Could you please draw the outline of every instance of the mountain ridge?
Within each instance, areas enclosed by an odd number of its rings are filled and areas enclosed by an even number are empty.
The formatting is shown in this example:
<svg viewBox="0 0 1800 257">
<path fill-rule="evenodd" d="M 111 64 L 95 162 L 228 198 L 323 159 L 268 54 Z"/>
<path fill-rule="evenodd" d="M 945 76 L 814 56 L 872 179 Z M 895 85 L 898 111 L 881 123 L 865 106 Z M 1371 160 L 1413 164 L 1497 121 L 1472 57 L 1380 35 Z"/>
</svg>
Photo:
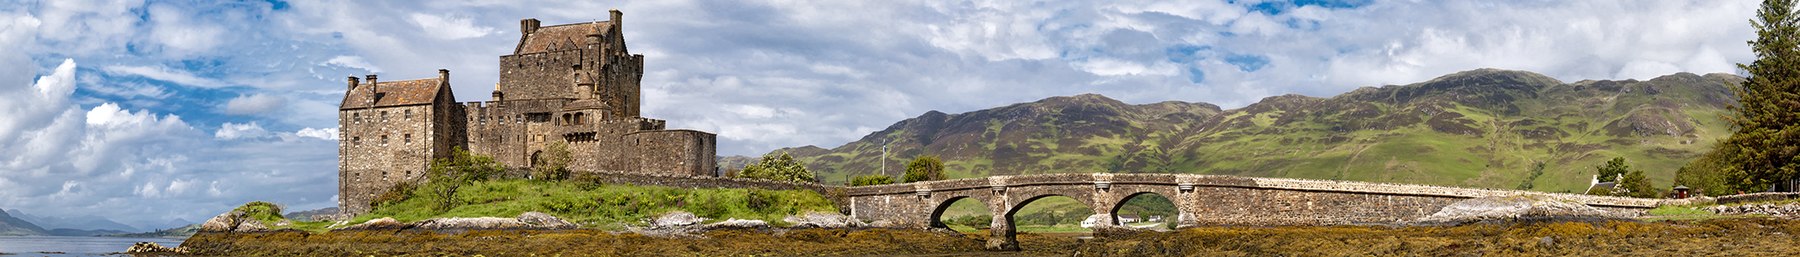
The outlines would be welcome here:
<svg viewBox="0 0 1800 257">
<path fill-rule="evenodd" d="M 1744 79 L 1733 75 L 1677 73 L 1646 80 L 1585 80 L 1568 83 L 1533 72 L 1492 69 L 1479 69 L 1448 74 L 1418 83 L 1361 88 L 1327 98 L 1291 94 L 1272 96 L 1240 108 L 1226 110 L 1212 104 L 1171 101 L 1132 105 L 1096 94 L 1053 97 L 956 114 L 933 111 L 901 121 L 851 142 L 829 149 L 813 146 L 782 148 L 807 164 L 826 182 L 841 183 L 853 174 L 872 174 L 879 170 L 881 142 L 889 140 L 888 173 L 895 176 L 911 156 L 930 154 L 943 155 L 952 177 L 1073 172 L 1165 172 L 1356 180 L 1492 188 L 1528 187 L 1542 191 L 1574 191 L 1585 187 L 1593 165 L 1612 156 L 1624 156 L 1646 170 L 1660 186 L 1672 180 L 1674 168 L 1704 151 L 1711 141 L 1730 133 L 1719 118 L 1735 100 L 1727 87 Z M 1549 166 L 1542 178 L 1528 176 L 1526 169 L 1539 161 Z"/>
</svg>

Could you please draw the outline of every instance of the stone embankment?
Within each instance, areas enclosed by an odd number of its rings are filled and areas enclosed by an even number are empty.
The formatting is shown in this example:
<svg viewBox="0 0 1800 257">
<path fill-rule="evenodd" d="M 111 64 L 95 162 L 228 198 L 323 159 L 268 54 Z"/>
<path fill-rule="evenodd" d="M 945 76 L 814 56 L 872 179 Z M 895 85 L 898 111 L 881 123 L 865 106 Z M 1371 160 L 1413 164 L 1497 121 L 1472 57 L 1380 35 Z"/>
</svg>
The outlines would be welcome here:
<svg viewBox="0 0 1800 257">
<path fill-rule="evenodd" d="M 1800 218 L 1800 203 L 1788 203 L 1784 204 L 1754 204 L 1732 205 L 1720 205 L 1704 208 L 1707 210 L 1717 214 L 1726 215 L 1764 215 L 1783 218 Z"/>
<path fill-rule="evenodd" d="M 1462 200 L 1444 207 L 1437 212 L 1416 221 L 1414 225 L 1459 225 L 1475 223 L 1495 223 L 1555 221 L 1587 221 L 1620 220 L 1631 218 L 1631 214 L 1605 210 L 1567 199 L 1535 195 L 1516 195 L 1499 197 L 1484 197 Z"/>
<path fill-rule="evenodd" d="M 544 213 L 536 212 L 526 212 L 514 218 L 488 217 L 469 217 L 435 218 L 409 223 L 403 223 L 387 217 L 370 220 L 363 223 L 340 228 L 333 230 L 385 230 L 416 229 L 440 231 L 467 230 L 562 230 L 578 228 L 578 225 Z"/>
</svg>

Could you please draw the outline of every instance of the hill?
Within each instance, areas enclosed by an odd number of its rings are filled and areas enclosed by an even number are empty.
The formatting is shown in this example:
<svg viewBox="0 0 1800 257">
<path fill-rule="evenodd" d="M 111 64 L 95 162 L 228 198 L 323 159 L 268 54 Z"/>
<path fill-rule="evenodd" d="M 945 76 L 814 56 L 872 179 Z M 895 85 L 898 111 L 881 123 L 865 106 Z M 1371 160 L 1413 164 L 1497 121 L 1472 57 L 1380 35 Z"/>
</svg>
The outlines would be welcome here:
<svg viewBox="0 0 1800 257">
<path fill-rule="evenodd" d="M 851 176 L 879 171 L 882 139 L 890 139 L 889 171 L 899 171 L 906 160 L 921 154 L 942 155 L 952 178 L 994 175 L 1084 172 L 1155 173 L 1188 173 L 1347 180 L 1580 193 L 1587 186 L 1595 166 L 1612 157 L 1626 157 L 1634 168 L 1644 169 L 1658 187 L 1670 184 L 1677 168 L 1707 150 L 1711 143 L 1731 132 L 1720 118 L 1735 99 L 1727 87 L 1744 80 L 1734 75 L 1677 73 L 1648 80 L 1562 82 L 1540 74 L 1521 71 L 1482 69 L 1454 73 L 1416 84 L 1366 87 L 1329 98 L 1289 95 L 1269 97 L 1240 109 L 1224 110 L 1213 104 L 1172 101 L 1147 104 L 1128 104 L 1096 94 L 1058 97 L 959 114 L 931 111 L 835 148 L 804 147 L 780 149 L 794 154 L 828 183 L 842 183 Z"/>
<path fill-rule="evenodd" d="M 46 235 L 51 233 L 36 225 L 12 216 L 6 210 L 0 210 L 0 236 L 25 236 Z"/>
</svg>

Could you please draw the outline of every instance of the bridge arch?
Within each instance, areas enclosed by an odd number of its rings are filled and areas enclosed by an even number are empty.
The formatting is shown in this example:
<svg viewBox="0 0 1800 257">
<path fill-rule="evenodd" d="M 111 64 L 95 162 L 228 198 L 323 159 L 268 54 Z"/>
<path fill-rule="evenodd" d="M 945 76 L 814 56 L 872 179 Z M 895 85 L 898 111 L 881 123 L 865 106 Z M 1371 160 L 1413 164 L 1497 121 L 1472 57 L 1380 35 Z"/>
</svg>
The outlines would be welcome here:
<svg viewBox="0 0 1800 257">
<path fill-rule="evenodd" d="M 927 223 L 930 228 L 949 228 L 947 224 L 943 223 L 943 215 L 952 205 L 959 201 L 967 199 L 980 203 L 990 216 L 999 213 L 991 207 L 993 207 L 993 203 L 984 197 L 968 195 L 953 195 L 934 203 L 934 207 L 928 217 Z"/>
<path fill-rule="evenodd" d="M 1141 191 L 1124 194 L 1115 201 L 1111 203 L 1110 213 L 1106 213 L 1109 225 L 1124 226 L 1126 222 L 1120 215 L 1120 211 L 1126 208 L 1127 203 L 1134 199 L 1141 197 L 1156 197 L 1164 199 L 1173 207 L 1172 212 L 1161 218 L 1163 222 L 1170 223 L 1179 224 L 1179 219 L 1184 216 L 1183 213 L 1189 213 L 1189 211 L 1182 209 L 1184 205 L 1179 203 L 1173 195 L 1167 195 L 1153 191 Z M 1147 219 L 1151 217 L 1139 217 L 1142 219 Z"/>
</svg>

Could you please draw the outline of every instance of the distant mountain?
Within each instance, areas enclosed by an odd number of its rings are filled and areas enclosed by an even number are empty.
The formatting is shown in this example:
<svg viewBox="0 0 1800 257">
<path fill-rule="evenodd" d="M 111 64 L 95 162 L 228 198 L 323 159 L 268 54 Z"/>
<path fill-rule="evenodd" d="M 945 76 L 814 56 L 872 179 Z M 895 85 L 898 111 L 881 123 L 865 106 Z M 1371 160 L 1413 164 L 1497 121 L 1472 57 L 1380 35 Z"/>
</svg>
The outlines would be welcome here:
<svg viewBox="0 0 1800 257">
<path fill-rule="evenodd" d="M 46 235 L 50 234 L 48 231 L 30 222 L 14 217 L 4 210 L 0 210 L 0 236 L 23 236 Z"/>
<path fill-rule="evenodd" d="M 1172 101 L 1147 104 L 1128 104 L 1096 94 L 1057 97 L 958 114 L 931 111 L 832 149 L 809 146 L 780 149 L 796 156 L 828 183 L 842 183 L 854 174 L 871 174 L 880 170 L 882 140 L 890 139 L 889 174 L 897 174 L 907 160 L 921 154 L 942 155 L 951 178 L 993 175 L 1084 172 L 1150 173 L 1189 173 L 1348 180 L 1548 191 L 1577 191 L 1587 186 L 1593 167 L 1612 157 L 1627 157 L 1634 168 L 1644 169 L 1658 187 L 1669 184 L 1676 169 L 1731 132 L 1721 117 L 1735 100 L 1728 87 L 1744 80 L 1734 75 L 1677 73 L 1648 80 L 1562 82 L 1533 72 L 1483 69 L 1455 73 L 1415 84 L 1366 87 L 1326 99 L 1292 94 L 1269 97 L 1244 107 L 1225 111 L 1213 104 Z M 1540 162 L 1545 164 L 1540 175 L 1530 171 Z"/>
<path fill-rule="evenodd" d="M 188 225 L 166 229 L 161 229 L 149 232 L 139 233 L 119 233 L 98 235 L 98 236 L 113 237 L 155 238 L 184 238 L 194 235 L 198 230 L 201 224 L 188 224 Z"/>
<path fill-rule="evenodd" d="M 110 231 L 141 232 L 145 230 L 105 218 L 92 215 L 88 215 L 73 217 L 45 216 L 39 216 L 30 214 L 17 210 L 11 210 L 12 214 L 19 218 L 49 229 L 65 229 L 95 231 Z"/>
<path fill-rule="evenodd" d="M 285 218 L 298 221 L 313 221 L 329 215 L 335 215 L 340 212 L 338 207 L 327 207 L 325 208 L 303 211 L 291 212 L 283 215 Z"/>
<path fill-rule="evenodd" d="M 78 229 L 59 228 L 55 229 L 51 229 L 48 233 L 49 235 L 60 236 L 95 236 L 116 234 L 131 233 L 126 231 L 112 230 L 86 230 Z"/>
</svg>

